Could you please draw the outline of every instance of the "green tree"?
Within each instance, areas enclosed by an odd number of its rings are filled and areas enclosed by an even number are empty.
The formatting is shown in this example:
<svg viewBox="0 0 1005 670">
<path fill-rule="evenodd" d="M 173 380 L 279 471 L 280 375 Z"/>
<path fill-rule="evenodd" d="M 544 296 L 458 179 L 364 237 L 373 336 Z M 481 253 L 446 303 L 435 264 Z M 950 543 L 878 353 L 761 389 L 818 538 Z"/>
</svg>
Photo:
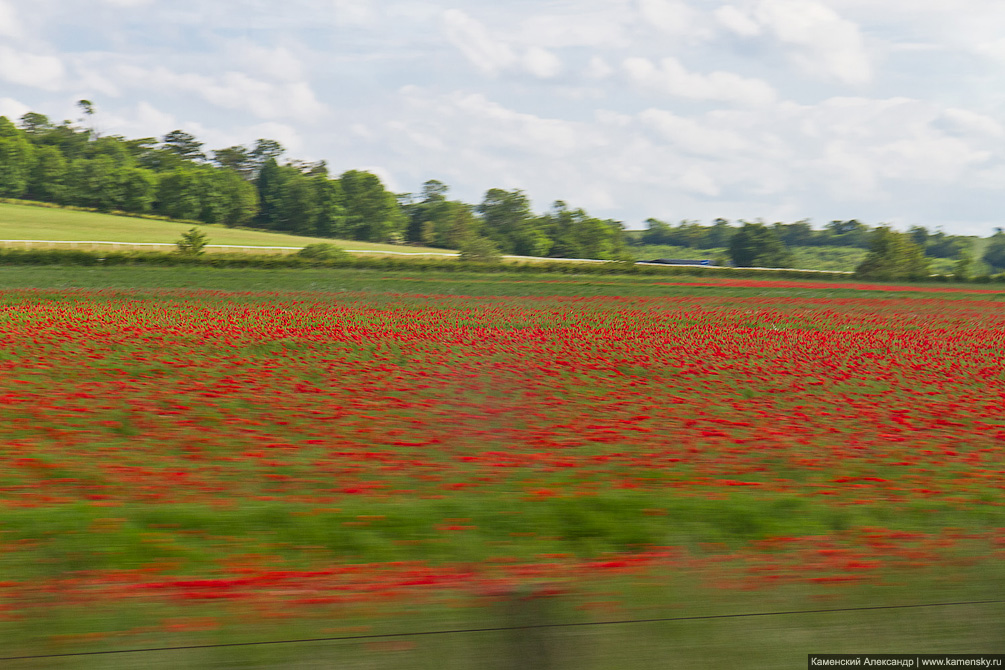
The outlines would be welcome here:
<svg viewBox="0 0 1005 670">
<path fill-rule="evenodd" d="M 78 158 L 87 157 L 90 139 L 90 132 L 77 127 L 69 121 L 63 121 L 59 126 L 48 127 L 43 124 L 38 126 L 35 132 L 28 133 L 28 137 L 34 146 L 52 146 L 57 148 L 68 162 Z"/>
<path fill-rule="evenodd" d="M 929 235 L 925 243 L 921 245 L 926 255 L 936 258 L 953 258 L 958 257 L 961 252 L 972 247 L 972 241 L 964 236 L 957 236 L 947 235 L 939 229 L 936 233 Z"/>
<path fill-rule="evenodd" d="M 343 230 L 345 218 L 344 198 L 339 181 L 329 179 L 323 175 L 316 175 L 309 178 L 315 191 L 315 197 L 318 209 L 315 224 L 314 234 L 320 237 L 336 237 Z"/>
<path fill-rule="evenodd" d="M 856 269 L 855 274 L 859 278 L 885 281 L 898 280 L 923 280 L 929 276 L 929 259 L 925 256 L 921 246 L 913 242 L 907 234 L 897 232 L 887 226 L 881 226 L 873 230 L 868 255 Z"/>
<path fill-rule="evenodd" d="M 533 231 L 540 229 L 542 222 L 536 221 L 531 209 L 530 201 L 520 189 L 510 191 L 494 188 L 488 190 L 476 210 L 481 217 L 484 235 L 496 242 L 503 253 L 526 255 L 534 255 L 531 248 L 536 240 Z"/>
<path fill-rule="evenodd" d="M 983 261 L 997 271 L 1005 270 L 1005 231 L 1001 228 L 996 228 L 982 256 Z"/>
<path fill-rule="evenodd" d="M 195 181 L 194 186 L 200 205 L 199 214 L 195 218 L 206 223 L 224 223 L 226 219 L 229 203 L 221 178 L 223 172 L 208 165 L 199 165 L 194 168 Z"/>
<path fill-rule="evenodd" d="M 953 265 L 953 277 L 958 281 L 966 281 L 970 279 L 973 271 L 974 259 L 969 250 L 962 249 Z"/>
<path fill-rule="evenodd" d="M 314 232 L 320 209 L 317 197 L 317 190 L 310 178 L 299 173 L 295 172 L 288 177 L 281 187 L 276 229 L 300 235 L 310 234 Z"/>
<path fill-rule="evenodd" d="M 930 236 L 928 229 L 924 226 L 914 225 L 907 232 L 908 235 L 912 242 L 924 248 Z"/>
<path fill-rule="evenodd" d="M 124 195 L 116 164 L 110 156 L 101 155 L 91 159 L 76 159 L 70 163 L 68 181 L 68 199 L 72 205 L 95 208 L 100 211 L 109 211 L 121 208 Z"/>
<path fill-rule="evenodd" d="M 5 117 L 0 116 L 0 197 L 20 198 L 27 192 L 34 162 L 34 148 L 27 138 L 26 134 Z"/>
<path fill-rule="evenodd" d="M 170 172 L 161 175 L 158 187 L 157 198 L 157 208 L 159 213 L 172 218 L 188 220 L 198 219 L 203 213 L 203 205 L 199 172 L 192 167 L 178 167 Z"/>
<path fill-rule="evenodd" d="M 202 143 L 197 140 L 193 135 L 181 130 L 175 130 L 166 134 L 162 139 L 162 149 L 183 159 L 191 161 L 199 161 L 206 158 L 202 150 Z"/>
<path fill-rule="evenodd" d="M 256 181 L 259 199 L 259 211 L 255 221 L 262 227 L 273 229 L 282 225 L 284 183 L 296 172 L 280 167 L 275 159 L 270 157 L 265 162 L 258 174 Z"/>
<path fill-rule="evenodd" d="M 772 226 L 778 236 L 785 245 L 789 247 L 798 246 L 812 246 L 814 241 L 815 233 L 808 220 L 801 220 L 789 224 L 777 223 Z"/>
<path fill-rule="evenodd" d="M 256 172 L 270 159 L 278 161 L 281 156 L 285 153 L 285 149 L 278 141 L 260 138 L 256 141 L 255 146 L 251 149 L 250 154 L 253 160 L 253 165 Z"/>
<path fill-rule="evenodd" d="M 91 138 L 97 138 L 97 132 L 93 120 L 95 113 L 94 103 L 86 99 L 81 99 L 76 103 L 84 115 L 83 121 L 90 125 L 89 134 Z"/>
<path fill-rule="evenodd" d="M 601 220 L 590 216 L 582 209 L 571 209 L 562 201 L 555 201 L 550 213 L 544 217 L 549 235 L 554 242 L 548 254 L 553 257 L 611 259 L 618 258 L 624 251 L 625 245 L 623 228 L 617 222 Z"/>
<path fill-rule="evenodd" d="M 99 156 L 109 156 L 117 167 L 126 166 L 131 166 L 136 162 L 125 139 L 119 136 L 105 136 L 96 139 L 87 145 L 84 154 L 87 158 L 95 158 Z"/>
<path fill-rule="evenodd" d="M 445 184 L 437 180 L 428 180 L 423 185 L 422 195 L 423 199 L 419 202 L 412 202 L 409 194 L 409 201 L 402 207 L 408 219 L 405 235 L 405 239 L 409 242 L 424 244 L 430 246 L 442 246 L 437 239 L 437 224 L 448 217 L 446 193 L 449 187 Z"/>
<path fill-rule="evenodd" d="M 344 227 L 352 239 L 368 241 L 383 242 L 403 237 L 406 225 L 406 218 L 393 194 L 387 191 L 377 176 L 365 171 L 349 170 L 338 177 L 344 195 L 345 217 Z"/>
<path fill-rule="evenodd" d="M 52 130 L 53 126 L 50 120 L 46 115 L 34 112 L 29 112 L 20 117 L 21 127 L 29 136 L 38 136 L 43 134 Z"/>
<path fill-rule="evenodd" d="M 209 241 L 207 235 L 200 229 L 196 227 L 192 227 L 187 231 L 182 233 L 181 237 L 176 243 L 178 253 L 187 256 L 197 256 L 203 254 Z"/>
<path fill-rule="evenodd" d="M 118 187 L 121 199 L 117 206 L 124 211 L 140 213 L 147 213 L 152 209 L 157 193 L 157 177 L 152 171 L 135 167 L 121 167 L 116 170 L 114 176 L 118 183 Z"/>
<path fill-rule="evenodd" d="M 407 202 L 402 208 L 408 218 L 408 224 L 405 237 L 407 241 L 435 247 L 457 249 L 466 241 L 478 233 L 479 221 L 475 216 L 473 207 L 462 202 L 447 200 L 448 185 L 436 180 L 429 180 L 423 184 L 423 200 L 417 203 Z"/>
<path fill-rule="evenodd" d="M 653 218 L 646 219 L 647 229 L 642 234 L 640 238 L 641 243 L 647 245 L 670 245 L 673 234 L 671 225 L 664 221 Z"/>
<path fill-rule="evenodd" d="M 474 206 L 458 201 L 449 201 L 445 219 L 441 221 L 440 225 L 436 230 L 437 236 L 436 240 L 442 248 L 458 249 L 468 241 L 478 236 L 480 223 L 474 213 Z M 549 246 L 540 246 L 542 253 L 533 255 L 546 255 Z M 550 239 L 547 243 L 550 247 Z"/>
<path fill-rule="evenodd" d="M 832 246 L 848 246 L 866 248 L 870 247 L 870 228 L 855 219 L 846 221 L 834 220 L 825 225 L 826 243 Z"/>
<path fill-rule="evenodd" d="M 62 153 L 54 146 L 40 146 L 35 151 L 35 160 L 30 179 L 27 197 L 36 200 L 58 203 L 65 203 L 67 194 L 66 183 L 68 176 L 68 164 Z"/>
<path fill-rule="evenodd" d="M 250 151 L 244 146 L 237 145 L 218 150 L 213 151 L 213 159 L 219 166 L 230 169 L 245 179 L 252 179 L 256 176 L 255 171 L 256 167 L 255 160 Z"/>
<path fill-rule="evenodd" d="M 742 226 L 735 232 L 730 241 L 729 248 L 729 254 L 733 264 L 739 267 L 792 267 L 792 255 L 773 229 L 768 227 L 762 223 L 744 222 Z"/>
<path fill-rule="evenodd" d="M 735 231 L 728 220 L 721 218 L 715 219 L 706 236 L 706 242 L 709 248 L 716 248 L 728 246 L 730 239 Z M 802 222 L 798 222 L 793 226 L 803 224 L 808 228 L 808 225 Z"/>
<path fill-rule="evenodd" d="M 213 171 L 224 202 L 222 222 L 231 227 L 245 225 L 252 221 L 258 211 L 259 205 L 257 188 L 232 170 L 221 169 Z"/>
</svg>

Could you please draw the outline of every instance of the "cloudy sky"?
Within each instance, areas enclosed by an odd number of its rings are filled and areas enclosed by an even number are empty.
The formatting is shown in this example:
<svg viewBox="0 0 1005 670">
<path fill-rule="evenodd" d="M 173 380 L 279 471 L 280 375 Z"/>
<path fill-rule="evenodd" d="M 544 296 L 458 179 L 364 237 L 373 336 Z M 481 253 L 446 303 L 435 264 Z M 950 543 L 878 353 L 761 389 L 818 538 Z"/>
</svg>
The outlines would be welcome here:
<svg viewBox="0 0 1005 670">
<path fill-rule="evenodd" d="M 15 118 L 32 109 L 58 120 L 79 118 L 76 99 L 93 100 L 100 131 L 132 137 L 159 136 L 178 127 L 194 134 L 212 150 L 265 137 L 282 141 L 293 158 L 326 159 L 334 172 L 369 168 L 397 192 L 417 192 L 428 178 L 446 182 L 455 198 L 474 203 L 491 187 L 525 189 L 539 212 L 558 199 L 640 229 L 645 219 L 761 218 L 771 221 L 850 219 L 943 228 L 948 233 L 987 235 L 1005 220 L 1005 3 L 999 0 L 244 0 L 0 0 L 0 114 Z"/>
</svg>

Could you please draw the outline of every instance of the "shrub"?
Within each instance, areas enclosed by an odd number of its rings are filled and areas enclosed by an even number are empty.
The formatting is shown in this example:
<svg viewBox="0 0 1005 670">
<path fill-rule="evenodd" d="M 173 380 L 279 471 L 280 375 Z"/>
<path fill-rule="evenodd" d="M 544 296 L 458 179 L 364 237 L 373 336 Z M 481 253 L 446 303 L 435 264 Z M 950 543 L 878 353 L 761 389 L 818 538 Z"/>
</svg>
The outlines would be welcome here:
<svg viewBox="0 0 1005 670">
<path fill-rule="evenodd" d="M 179 254 L 190 257 L 202 255 L 209 240 L 205 233 L 197 227 L 193 227 L 184 233 L 176 243 L 177 249 Z"/>
<path fill-rule="evenodd" d="M 481 237 L 476 237 L 465 242 L 461 247 L 458 259 L 462 262 L 491 263 L 497 263 L 501 262 L 502 258 L 501 254 L 496 244 L 487 238 Z"/>
<path fill-rule="evenodd" d="M 882 226 L 873 230 L 869 253 L 855 271 L 856 278 L 869 280 L 892 281 L 904 280 L 919 281 L 928 279 L 930 259 L 925 256 L 921 247 L 912 241 L 908 235 L 897 232 L 886 226 Z"/>
<path fill-rule="evenodd" d="M 297 252 L 297 256 L 310 260 L 321 260 L 325 261 L 336 260 L 343 260 L 349 258 L 349 254 L 342 248 L 332 244 L 326 243 L 314 243 L 306 246 Z"/>
</svg>

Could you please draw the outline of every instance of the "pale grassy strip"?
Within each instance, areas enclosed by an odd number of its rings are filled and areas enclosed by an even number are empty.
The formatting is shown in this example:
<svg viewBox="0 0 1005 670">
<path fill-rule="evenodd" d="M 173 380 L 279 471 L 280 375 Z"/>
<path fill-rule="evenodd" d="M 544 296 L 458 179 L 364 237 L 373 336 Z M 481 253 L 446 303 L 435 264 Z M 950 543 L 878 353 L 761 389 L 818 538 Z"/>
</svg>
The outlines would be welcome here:
<svg viewBox="0 0 1005 670">
<path fill-rule="evenodd" d="M 178 247 L 173 243 L 94 240 L 39 240 L 17 239 L 0 239 L 0 248 L 19 249 L 50 249 L 61 248 L 85 250 L 134 251 L 173 251 Z M 278 253 L 298 252 L 303 247 L 285 246 L 224 245 L 208 244 L 205 248 L 210 251 L 263 254 Z M 456 257 L 457 252 L 402 251 L 379 249 L 344 249 L 350 253 L 388 255 Z"/>
<path fill-rule="evenodd" d="M 97 240 L 127 243 L 158 243 L 172 246 L 185 231 L 196 225 L 206 233 L 211 244 L 266 247 L 291 247 L 300 248 L 313 243 L 328 243 L 345 248 L 349 247 L 361 251 L 401 252 L 402 246 L 398 245 L 294 235 L 242 228 L 231 228 L 221 225 L 196 224 L 185 222 L 146 219 L 134 217 L 20 204 L 0 203 L 0 238 L 61 241 L 70 240 Z M 406 246 L 408 252 L 437 254 L 452 251 L 437 248 Z"/>
</svg>

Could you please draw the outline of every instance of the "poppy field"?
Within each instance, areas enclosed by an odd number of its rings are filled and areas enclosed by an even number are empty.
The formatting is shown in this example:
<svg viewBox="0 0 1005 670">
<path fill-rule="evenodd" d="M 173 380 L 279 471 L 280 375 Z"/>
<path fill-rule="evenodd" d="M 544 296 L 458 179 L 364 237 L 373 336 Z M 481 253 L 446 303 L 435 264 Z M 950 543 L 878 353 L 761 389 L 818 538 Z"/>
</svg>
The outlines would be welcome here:
<svg viewBox="0 0 1005 670">
<path fill-rule="evenodd" d="M 26 289 L 0 292 L 0 623 L 6 652 L 124 644 L 244 625 L 261 635 L 292 620 L 326 620 L 328 628 L 420 603 L 460 604 L 529 584 L 621 591 L 581 602 L 580 615 L 603 618 L 643 581 L 689 574 L 687 587 L 748 594 L 793 589 L 815 597 L 939 576 L 989 574 L 1005 555 L 1005 306 L 990 295 L 886 297 L 872 292 L 841 298 L 798 296 L 760 296 L 747 279 L 748 294 L 646 296 L 498 296 L 188 290 Z"/>
</svg>

